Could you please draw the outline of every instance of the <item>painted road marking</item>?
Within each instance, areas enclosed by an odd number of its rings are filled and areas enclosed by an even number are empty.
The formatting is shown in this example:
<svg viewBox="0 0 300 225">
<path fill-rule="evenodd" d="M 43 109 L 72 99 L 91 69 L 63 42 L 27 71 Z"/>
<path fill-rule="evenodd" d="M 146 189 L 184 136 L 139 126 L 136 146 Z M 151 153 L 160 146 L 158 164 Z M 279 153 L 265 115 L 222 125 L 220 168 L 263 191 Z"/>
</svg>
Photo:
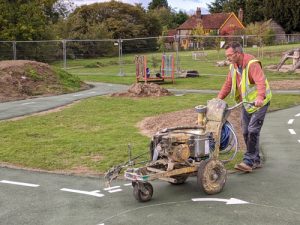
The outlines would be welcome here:
<svg viewBox="0 0 300 225">
<path fill-rule="evenodd" d="M 85 95 L 83 94 L 74 94 L 76 95 L 72 95 L 75 97 Z"/>
<path fill-rule="evenodd" d="M 300 140 L 297 141 L 300 143 Z"/>
<path fill-rule="evenodd" d="M 123 190 L 121 189 L 112 189 L 114 190 L 110 190 L 107 192 L 112 193 L 119 192 Z"/>
<path fill-rule="evenodd" d="M 35 104 L 35 102 L 29 102 L 25 103 L 20 104 L 22 105 L 26 105 Z"/>
<path fill-rule="evenodd" d="M 114 189 L 120 188 L 120 186 L 111 186 L 113 187 L 104 188 L 105 191 L 108 191 Z"/>
<path fill-rule="evenodd" d="M 19 182 L 4 180 L 2 180 L 0 181 L 1 183 L 10 184 L 22 186 L 34 187 L 38 187 L 41 185 L 28 183 Z"/>
<path fill-rule="evenodd" d="M 126 186 L 131 186 L 133 184 L 131 183 L 127 183 L 122 185 Z"/>
<path fill-rule="evenodd" d="M 300 113 L 299 113 L 294 116 L 299 117 L 300 115 Z"/>
<path fill-rule="evenodd" d="M 295 129 L 288 129 L 290 133 L 290 134 L 295 135 L 297 133 L 293 130 Z"/>
<path fill-rule="evenodd" d="M 224 202 L 228 205 L 235 204 L 248 204 L 250 203 L 239 199 L 233 198 L 228 199 L 214 198 L 193 198 L 192 201 L 199 202 L 197 201 L 204 202 L 211 201 L 220 202 Z"/>
<path fill-rule="evenodd" d="M 69 192 L 75 193 L 89 195 L 97 197 L 102 197 L 105 195 L 97 192 L 99 192 L 98 190 L 96 191 L 92 191 L 92 192 L 77 190 L 65 188 L 63 188 L 59 190 Z"/>
<path fill-rule="evenodd" d="M 288 124 L 293 124 L 294 120 L 295 119 L 290 119 L 288 122 Z"/>
</svg>

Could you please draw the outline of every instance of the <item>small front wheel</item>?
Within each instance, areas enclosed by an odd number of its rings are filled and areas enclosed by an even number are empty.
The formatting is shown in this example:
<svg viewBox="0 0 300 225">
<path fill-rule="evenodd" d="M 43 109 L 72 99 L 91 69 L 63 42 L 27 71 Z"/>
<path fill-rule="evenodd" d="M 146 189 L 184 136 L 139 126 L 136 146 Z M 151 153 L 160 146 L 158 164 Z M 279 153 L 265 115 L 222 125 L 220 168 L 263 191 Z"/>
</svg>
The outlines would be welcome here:
<svg viewBox="0 0 300 225">
<path fill-rule="evenodd" d="M 150 183 L 146 182 L 145 183 L 139 182 L 135 182 L 133 185 L 133 194 L 136 200 L 138 200 L 140 202 L 146 202 L 150 200 L 151 200 L 153 193 L 153 187 Z"/>
</svg>

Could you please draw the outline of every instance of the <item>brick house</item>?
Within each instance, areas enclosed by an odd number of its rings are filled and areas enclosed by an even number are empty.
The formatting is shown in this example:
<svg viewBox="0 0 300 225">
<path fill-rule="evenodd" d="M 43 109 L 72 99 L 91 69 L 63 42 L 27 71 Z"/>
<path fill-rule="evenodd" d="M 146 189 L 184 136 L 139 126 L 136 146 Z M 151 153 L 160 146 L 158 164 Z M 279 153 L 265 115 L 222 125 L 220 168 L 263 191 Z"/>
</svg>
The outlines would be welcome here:
<svg viewBox="0 0 300 225">
<path fill-rule="evenodd" d="M 245 28 L 241 21 L 243 17 L 243 11 L 241 8 L 239 11 L 239 18 L 233 13 L 217 13 L 213 14 L 201 15 L 201 9 L 197 8 L 196 14 L 192 16 L 182 24 L 176 29 L 176 34 L 180 36 L 180 46 L 185 49 L 186 49 L 194 45 L 193 40 L 188 37 L 183 37 L 186 36 L 192 35 L 193 30 L 195 30 L 198 24 L 202 24 L 203 28 L 205 34 L 226 35 L 232 35 L 235 31 L 239 30 L 243 30 Z"/>
</svg>

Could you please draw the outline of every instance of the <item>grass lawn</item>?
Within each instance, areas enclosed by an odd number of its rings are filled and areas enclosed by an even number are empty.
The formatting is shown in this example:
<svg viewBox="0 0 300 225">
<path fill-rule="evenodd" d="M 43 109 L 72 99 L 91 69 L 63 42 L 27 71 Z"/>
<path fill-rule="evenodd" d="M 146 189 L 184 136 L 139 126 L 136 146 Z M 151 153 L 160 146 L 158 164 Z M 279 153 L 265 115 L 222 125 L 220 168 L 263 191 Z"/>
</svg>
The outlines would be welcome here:
<svg viewBox="0 0 300 225">
<path fill-rule="evenodd" d="M 105 96 L 91 98 L 80 102 L 59 112 L 29 117 L 21 120 L 13 121 L 1 121 L 0 126 L 2 133 L 0 137 L 1 144 L 0 155 L 1 161 L 25 167 L 36 168 L 54 171 L 57 170 L 69 170 L 83 167 L 95 172 L 104 172 L 110 167 L 119 163 L 126 161 L 128 151 L 127 146 L 130 142 L 133 148 L 133 155 L 137 155 L 148 151 L 149 138 L 140 134 L 136 124 L 144 118 L 150 116 L 154 116 L 160 114 L 194 107 L 199 104 L 206 104 L 207 100 L 216 96 L 212 95 L 205 95 L 189 94 L 182 96 L 172 96 L 156 98 L 142 98 L 138 99 L 124 98 L 116 98 Z M 300 96 L 292 95 L 275 95 L 271 105 L 271 110 L 275 110 L 292 106 L 300 103 Z M 229 169 L 233 166 L 230 164 Z"/>
<path fill-rule="evenodd" d="M 86 59 L 68 60 L 67 63 L 68 68 L 67 71 L 78 76 L 83 80 L 90 81 L 115 83 L 124 84 L 131 84 L 135 82 L 135 66 L 134 59 L 136 54 L 123 54 L 123 63 L 121 67 L 119 65 L 119 57 L 104 57 L 93 59 Z M 175 84 L 166 84 L 162 85 L 169 88 L 200 89 L 219 89 L 224 80 L 224 78 L 228 71 L 228 67 L 218 67 L 215 65 L 217 61 L 224 60 L 224 51 L 223 49 L 218 52 L 215 50 L 206 50 L 207 56 L 201 60 L 192 60 L 192 51 L 180 51 L 178 54 L 178 59 L 175 57 L 174 61 L 179 62 L 175 65 L 175 69 L 184 70 L 196 70 L 200 73 L 200 78 L 195 78 L 191 81 L 188 79 L 176 79 Z M 270 65 L 277 65 L 283 52 L 298 47 L 297 43 L 290 45 L 265 46 L 263 50 L 256 48 L 245 48 L 245 52 L 256 55 L 262 62 L 263 66 Z M 152 74 L 158 73 L 161 63 L 162 53 L 144 53 L 147 57 L 148 66 Z M 269 80 L 296 79 L 300 79 L 300 74 L 284 73 L 272 72 L 265 70 L 265 72 Z M 126 76 L 118 76 L 120 69 Z M 166 53 L 169 54 L 176 56 L 176 52 Z M 291 60 L 285 62 L 291 64 Z M 54 65 L 60 65 L 58 62 Z"/>
</svg>

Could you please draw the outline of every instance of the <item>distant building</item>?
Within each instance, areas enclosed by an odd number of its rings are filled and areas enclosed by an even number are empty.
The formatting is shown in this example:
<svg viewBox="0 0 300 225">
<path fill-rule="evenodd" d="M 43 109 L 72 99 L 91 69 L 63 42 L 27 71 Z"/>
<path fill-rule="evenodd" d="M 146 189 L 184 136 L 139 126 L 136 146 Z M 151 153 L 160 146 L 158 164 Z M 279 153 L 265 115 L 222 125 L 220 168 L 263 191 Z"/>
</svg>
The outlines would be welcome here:
<svg viewBox="0 0 300 225">
<path fill-rule="evenodd" d="M 262 26 L 264 26 L 270 29 L 274 32 L 275 38 L 275 43 L 286 43 L 287 41 L 287 39 L 286 34 L 284 30 L 277 22 L 272 19 L 269 20 L 262 23 Z"/>
<path fill-rule="evenodd" d="M 245 28 L 242 22 L 243 15 L 243 11 L 244 10 L 240 9 L 239 14 L 239 18 L 233 13 L 219 13 L 203 15 L 201 13 L 201 9 L 197 8 L 196 14 L 192 16 L 182 24 L 176 29 L 176 35 L 188 36 L 192 35 L 192 32 L 196 29 L 199 24 L 202 24 L 203 28 L 205 34 L 226 35 L 232 35 L 235 31 L 239 30 L 243 30 Z M 180 37 L 180 46 L 185 49 L 186 49 L 194 45 L 194 41 L 188 37 Z"/>
</svg>

